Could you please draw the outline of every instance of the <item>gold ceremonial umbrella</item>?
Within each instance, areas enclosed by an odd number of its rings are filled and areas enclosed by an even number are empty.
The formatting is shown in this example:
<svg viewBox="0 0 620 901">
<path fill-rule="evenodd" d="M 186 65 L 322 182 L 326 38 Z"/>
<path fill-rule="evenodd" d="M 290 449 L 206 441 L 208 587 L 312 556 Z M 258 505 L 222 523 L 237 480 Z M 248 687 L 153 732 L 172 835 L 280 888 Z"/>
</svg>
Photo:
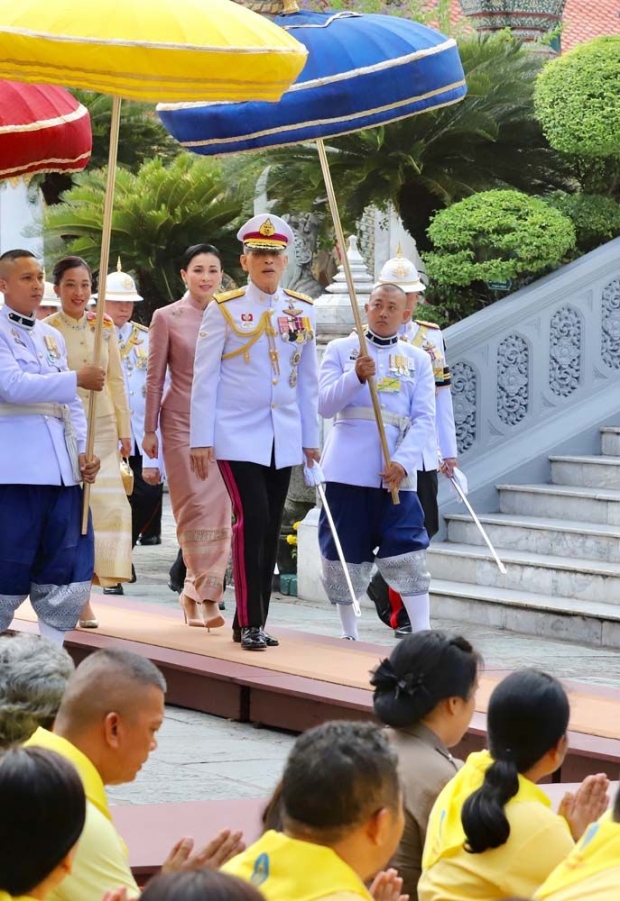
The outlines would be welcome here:
<svg viewBox="0 0 620 901">
<path fill-rule="evenodd" d="M 78 87 L 113 95 L 112 119 L 99 274 L 99 297 L 105 297 L 122 97 L 141 101 L 242 100 L 276 101 L 302 71 L 308 50 L 282 29 L 257 14 L 229 0 L 98 0 L 92 3 L 64 0 L 56 4 L 47 0 L 0 0 L 0 79 Z M 95 340 L 95 364 L 101 357 L 104 303 L 99 303 L 97 313 Z M 91 393 L 87 458 L 93 458 L 96 393 Z M 85 484 L 83 530 L 87 528 L 90 485 Z"/>
</svg>

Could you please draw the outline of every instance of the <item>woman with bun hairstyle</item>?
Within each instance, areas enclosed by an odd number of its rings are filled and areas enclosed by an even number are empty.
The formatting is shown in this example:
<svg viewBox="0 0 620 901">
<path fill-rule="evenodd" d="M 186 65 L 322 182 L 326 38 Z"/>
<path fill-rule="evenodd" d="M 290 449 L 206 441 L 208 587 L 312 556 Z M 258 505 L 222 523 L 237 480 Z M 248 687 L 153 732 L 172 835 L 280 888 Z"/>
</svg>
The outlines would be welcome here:
<svg viewBox="0 0 620 901">
<path fill-rule="evenodd" d="M 76 845 L 84 827 L 86 812 L 86 799 L 81 779 L 72 764 L 53 752 L 34 747 L 16 748 L 5 751 L 0 757 L 0 809 L 2 813 L 2 840 L 0 844 L 0 901 L 44 901 L 61 882 L 70 871 Z"/>
<path fill-rule="evenodd" d="M 438 631 L 423 631 L 405 637 L 372 674 L 371 683 L 375 688 L 373 701 L 375 716 L 390 728 L 390 736 L 398 754 L 404 801 L 405 825 L 401 842 L 390 865 L 396 868 L 403 881 L 403 892 L 415 899 L 421 870 L 422 854 L 430 812 L 440 791 L 463 764 L 452 756 L 449 749 L 459 743 L 467 730 L 473 714 L 481 658 L 468 641 L 460 636 L 452 637 Z"/>
<path fill-rule="evenodd" d="M 555 772 L 561 766 L 567 751 L 567 733 L 570 711 L 568 698 L 561 684 L 552 676 L 534 669 L 524 669 L 511 674 L 496 686 L 489 701 L 487 723 L 489 750 L 471 754 L 462 768 L 441 792 L 431 812 L 423 857 L 423 869 L 418 888 L 419 901 L 464 901 L 498 899 L 512 896 L 531 897 L 552 871 L 570 852 L 589 824 L 602 814 L 608 803 L 607 791 L 609 782 L 603 774 L 587 777 L 574 795 L 566 794 L 556 815 L 550 808 L 550 801 L 536 783 Z"/>
</svg>

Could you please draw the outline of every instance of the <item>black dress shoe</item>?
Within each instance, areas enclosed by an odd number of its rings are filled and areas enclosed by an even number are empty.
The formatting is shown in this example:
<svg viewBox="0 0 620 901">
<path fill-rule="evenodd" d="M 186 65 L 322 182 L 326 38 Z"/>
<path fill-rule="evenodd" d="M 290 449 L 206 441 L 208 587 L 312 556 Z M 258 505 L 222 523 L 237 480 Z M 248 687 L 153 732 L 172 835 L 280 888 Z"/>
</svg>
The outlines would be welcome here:
<svg viewBox="0 0 620 901">
<path fill-rule="evenodd" d="M 218 607 L 220 611 L 222 611 L 226 610 L 226 605 L 224 601 L 220 601 L 218 604 Z"/>
<path fill-rule="evenodd" d="M 267 647 L 278 647 L 280 643 L 279 644 L 279 640 L 265 632 L 264 629 L 261 629 L 261 633 L 266 643 Z"/>
<path fill-rule="evenodd" d="M 116 585 L 108 587 L 103 587 L 103 595 L 124 595 L 124 591 L 122 583 L 117 583 Z"/>
<path fill-rule="evenodd" d="M 267 646 L 264 636 L 260 628 L 256 627 L 241 628 L 240 642 L 243 650 L 264 650 Z"/>
<path fill-rule="evenodd" d="M 161 536 L 151 536 L 144 538 L 140 538 L 140 546 L 152 546 L 161 545 L 162 541 Z"/>
<path fill-rule="evenodd" d="M 411 624 L 407 624 L 393 631 L 396 639 L 401 639 L 408 636 L 412 634 L 412 629 Z"/>
</svg>

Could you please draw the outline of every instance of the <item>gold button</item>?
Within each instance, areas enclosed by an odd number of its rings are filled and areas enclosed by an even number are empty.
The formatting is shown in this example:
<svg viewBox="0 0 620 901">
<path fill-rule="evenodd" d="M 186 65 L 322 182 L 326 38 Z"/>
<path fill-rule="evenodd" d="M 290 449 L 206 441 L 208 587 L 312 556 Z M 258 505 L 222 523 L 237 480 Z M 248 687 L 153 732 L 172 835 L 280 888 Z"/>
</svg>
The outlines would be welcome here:
<svg viewBox="0 0 620 901">
<path fill-rule="evenodd" d="M 276 408 L 276 404 L 272 403 L 271 406 L 272 409 L 275 409 Z"/>
<path fill-rule="evenodd" d="M 278 383 L 278 379 L 275 378 L 271 380 L 273 385 L 277 385 Z"/>
</svg>

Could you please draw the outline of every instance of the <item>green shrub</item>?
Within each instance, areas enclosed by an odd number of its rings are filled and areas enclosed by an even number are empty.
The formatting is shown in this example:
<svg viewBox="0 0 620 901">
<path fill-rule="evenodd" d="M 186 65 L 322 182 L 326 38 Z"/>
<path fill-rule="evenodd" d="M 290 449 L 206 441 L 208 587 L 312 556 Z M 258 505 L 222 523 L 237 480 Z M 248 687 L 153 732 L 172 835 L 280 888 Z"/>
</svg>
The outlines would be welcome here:
<svg viewBox="0 0 620 901">
<path fill-rule="evenodd" d="M 592 157 L 620 156 L 620 36 L 603 36 L 580 45 L 546 65 L 537 79 L 534 98 L 536 114 L 551 145 L 563 153 Z"/>
<path fill-rule="evenodd" d="M 548 197 L 548 202 L 571 220 L 575 228 L 577 240 L 577 246 L 580 253 L 586 253 L 592 250 L 611 239 L 620 236 L 620 204 L 612 198 L 604 195 L 590 194 L 568 194 L 558 193 Z"/>
<path fill-rule="evenodd" d="M 561 264 L 567 253 L 573 249 L 576 241 L 575 230 L 569 218 L 540 199 L 510 190 L 495 190 L 477 194 L 438 212 L 427 230 L 435 251 L 425 257 L 429 279 L 440 286 L 465 286 L 484 282 L 492 293 L 492 284 L 511 282 L 514 289 L 534 277 Z"/>
</svg>

